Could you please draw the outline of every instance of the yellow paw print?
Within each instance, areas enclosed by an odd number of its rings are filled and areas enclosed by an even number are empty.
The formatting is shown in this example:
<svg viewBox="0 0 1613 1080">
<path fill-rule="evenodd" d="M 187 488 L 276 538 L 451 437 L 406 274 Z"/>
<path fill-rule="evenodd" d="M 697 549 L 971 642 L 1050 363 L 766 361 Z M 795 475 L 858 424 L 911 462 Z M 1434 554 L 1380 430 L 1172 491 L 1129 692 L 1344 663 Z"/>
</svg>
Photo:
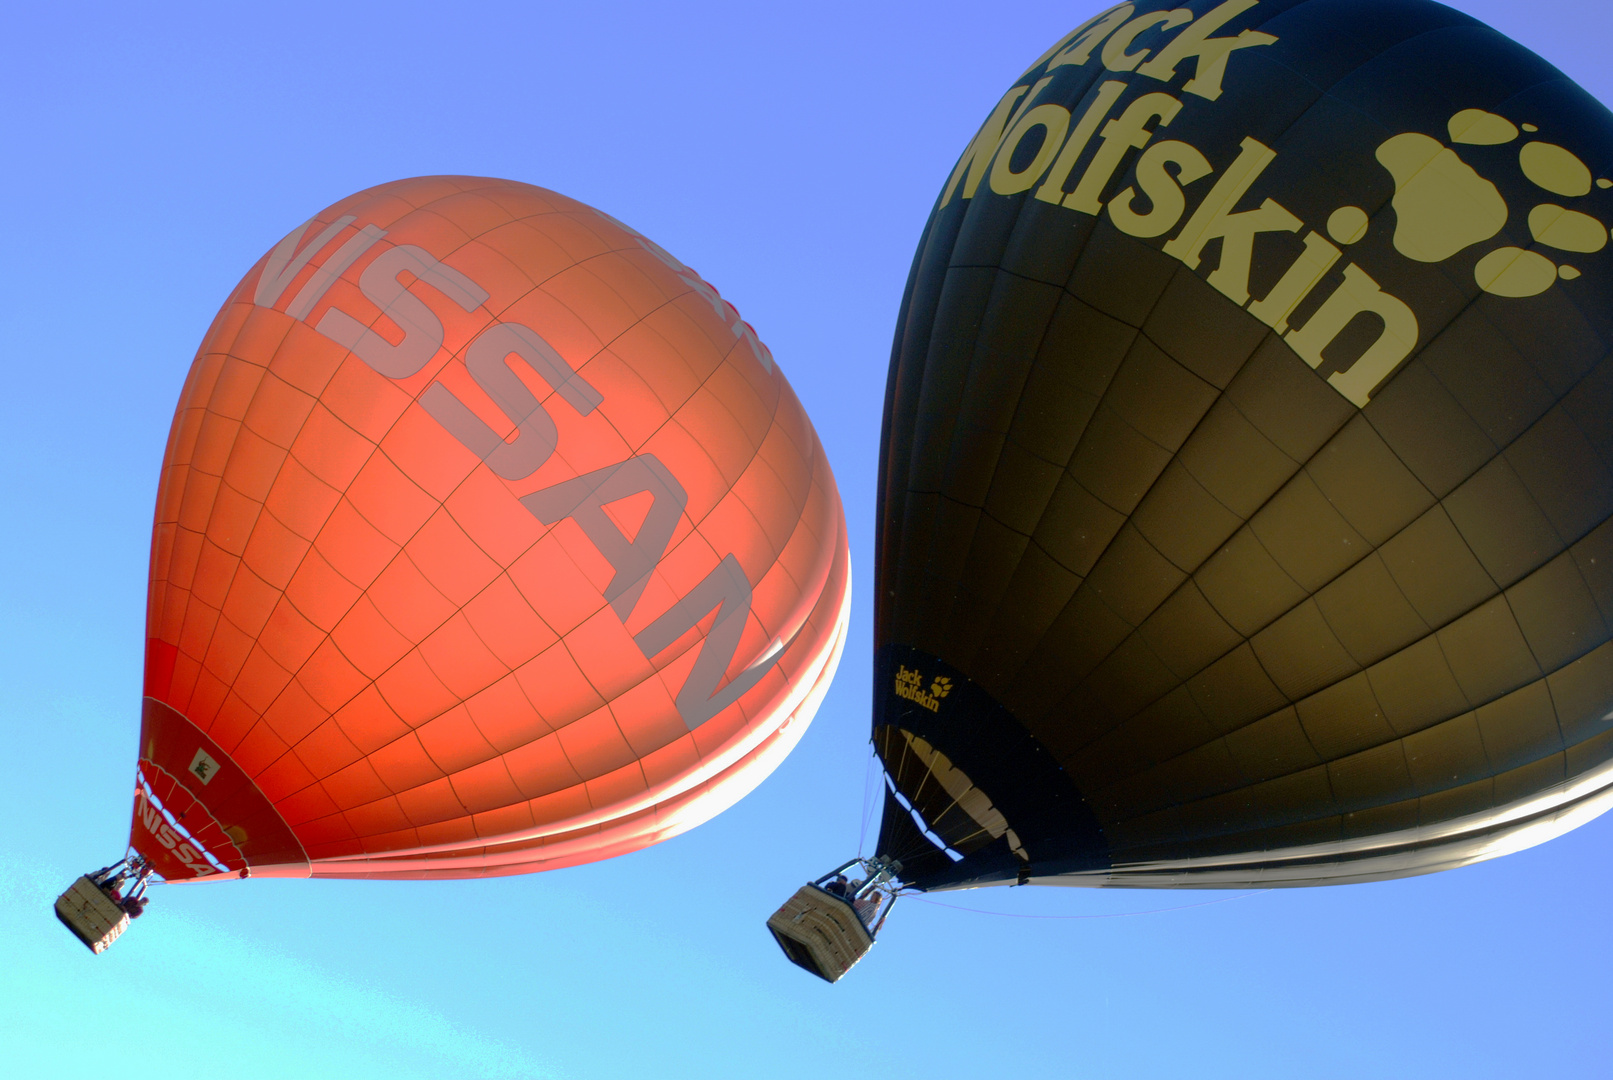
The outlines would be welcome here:
<svg viewBox="0 0 1613 1080">
<path fill-rule="evenodd" d="M 1396 223 L 1393 245 L 1402 255 L 1420 262 L 1440 262 L 1501 232 L 1510 212 L 1498 189 L 1438 140 L 1417 132 L 1392 136 L 1377 148 L 1376 158 L 1394 178 Z M 1544 292 L 1558 279 L 1571 280 L 1581 275 L 1577 267 L 1559 264 L 1539 252 L 1506 245 L 1484 255 L 1473 270 L 1481 290 L 1503 297 L 1529 297 Z M 1583 253 L 1599 252 L 1609 242 L 1609 229 L 1593 216 L 1544 201 L 1529 211 L 1527 222 L 1535 242 L 1559 251 Z M 1555 144 L 1533 140 L 1522 145 L 1517 158 L 1522 172 L 1537 188 L 1571 199 L 1589 194 L 1593 181 L 1589 168 L 1571 152 Z M 1465 109 L 1450 117 L 1447 127 L 1452 144 L 1501 145 L 1519 138 L 1519 127 L 1503 117 L 1478 109 Z M 1368 216 L 1357 207 L 1343 207 L 1329 219 L 1328 230 L 1335 240 L 1351 244 L 1365 234 Z M 1599 178 L 1595 185 L 1607 189 L 1613 182 Z M 1523 132 L 1536 132 L 1535 125 L 1522 124 Z"/>
<path fill-rule="evenodd" d="M 950 678 L 945 676 L 939 676 L 934 679 L 930 688 L 930 696 L 939 699 L 943 699 L 949 694 L 952 687 Z"/>
</svg>

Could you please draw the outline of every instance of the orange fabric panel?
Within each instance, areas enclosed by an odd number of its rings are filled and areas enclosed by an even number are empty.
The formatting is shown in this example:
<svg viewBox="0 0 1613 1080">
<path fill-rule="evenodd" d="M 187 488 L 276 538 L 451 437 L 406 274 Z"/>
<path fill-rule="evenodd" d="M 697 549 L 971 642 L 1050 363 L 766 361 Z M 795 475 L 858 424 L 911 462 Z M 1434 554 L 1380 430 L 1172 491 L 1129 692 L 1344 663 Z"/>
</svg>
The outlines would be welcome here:
<svg viewBox="0 0 1613 1080">
<path fill-rule="evenodd" d="M 157 500 L 148 613 L 147 697 L 187 719 L 233 785 L 272 807 L 310 860 L 275 868 L 243 855 L 252 871 L 422 878 L 524 872 L 632 851 L 705 821 L 755 786 L 800 738 L 837 664 L 849 607 L 849 556 L 839 495 L 812 426 L 766 348 L 708 283 L 620 222 L 558 194 L 507 180 L 431 176 L 379 186 L 336 203 L 278 245 L 236 287 L 205 337 L 177 407 Z M 194 748 L 175 736 L 149 761 L 206 808 L 209 785 L 188 772 Z"/>
</svg>

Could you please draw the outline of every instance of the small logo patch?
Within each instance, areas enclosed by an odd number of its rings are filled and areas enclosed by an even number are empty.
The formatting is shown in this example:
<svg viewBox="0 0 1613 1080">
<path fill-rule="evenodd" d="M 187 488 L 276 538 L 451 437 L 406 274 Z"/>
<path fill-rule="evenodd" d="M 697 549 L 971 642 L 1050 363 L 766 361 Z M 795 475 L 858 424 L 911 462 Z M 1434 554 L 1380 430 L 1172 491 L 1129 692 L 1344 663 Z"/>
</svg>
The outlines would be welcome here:
<svg viewBox="0 0 1613 1080">
<path fill-rule="evenodd" d="M 200 779 L 204 785 L 208 784 L 217 772 L 219 768 L 218 762 L 214 759 L 203 749 L 198 749 L 189 767 L 189 771 Z"/>
<path fill-rule="evenodd" d="M 951 691 L 952 685 L 950 678 L 945 676 L 939 676 L 932 680 L 927 693 L 924 688 L 922 675 L 916 670 L 906 668 L 904 664 L 895 676 L 894 691 L 896 696 L 916 703 L 932 712 L 938 712 L 940 703 Z"/>
</svg>

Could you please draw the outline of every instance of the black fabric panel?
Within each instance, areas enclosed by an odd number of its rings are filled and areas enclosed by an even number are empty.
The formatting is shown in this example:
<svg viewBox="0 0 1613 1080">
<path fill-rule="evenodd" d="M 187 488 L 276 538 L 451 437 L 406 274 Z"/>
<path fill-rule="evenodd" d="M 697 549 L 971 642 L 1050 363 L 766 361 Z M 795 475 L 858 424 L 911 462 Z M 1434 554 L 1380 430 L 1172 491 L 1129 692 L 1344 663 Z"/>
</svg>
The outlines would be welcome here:
<svg viewBox="0 0 1613 1080">
<path fill-rule="evenodd" d="M 887 788 L 885 795 L 878 845 L 879 854 L 898 860 L 901 864 L 901 875 L 904 881 L 916 882 L 949 875 L 952 867 L 952 860 L 933 842 L 922 833 L 907 809 L 903 807 Z"/>
<path fill-rule="evenodd" d="M 1002 814 L 1029 856 L 1032 873 L 1041 874 L 1043 865 L 1069 869 L 1093 869 L 1108 866 L 1107 841 L 1086 800 L 1061 765 L 1008 711 L 957 669 L 915 648 L 889 647 L 876 658 L 875 701 L 876 731 L 904 730 L 920 738 L 960 768 Z M 968 853 L 962 863 L 928 864 L 926 871 L 903 870 L 902 879 L 920 888 L 935 887 L 943 878 L 950 883 L 1013 880 L 1022 865 L 1004 840 Z M 909 790 L 914 774 L 898 761 L 902 739 L 875 740 L 890 776 L 902 778 L 904 791 L 917 806 L 926 803 L 924 791 Z M 913 843 L 905 825 L 895 823 L 892 842 Z M 886 844 L 882 831 L 880 854 L 896 854 Z"/>
</svg>

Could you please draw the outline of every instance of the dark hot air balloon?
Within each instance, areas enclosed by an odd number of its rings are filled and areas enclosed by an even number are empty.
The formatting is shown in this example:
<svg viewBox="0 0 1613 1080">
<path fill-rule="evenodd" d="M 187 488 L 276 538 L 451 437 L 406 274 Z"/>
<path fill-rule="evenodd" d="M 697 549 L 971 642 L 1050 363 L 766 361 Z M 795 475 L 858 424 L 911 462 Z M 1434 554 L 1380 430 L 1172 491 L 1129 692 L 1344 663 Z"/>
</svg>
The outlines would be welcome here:
<svg viewBox="0 0 1613 1080">
<path fill-rule="evenodd" d="M 812 426 L 768 351 L 734 309 L 692 270 L 632 229 L 574 200 L 522 183 L 471 177 L 427 177 L 381 185 L 340 201 L 288 235 L 235 288 L 203 341 L 176 410 L 158 496 L 151 564 L 145 693 L 129 860 L 75 883 L 56 910 L 98 952 L 138 910 L 150 874 L 172 881 L 254 876 L 425 878 L 523 873 L 607 858 L 669 838 L 721 812 L 762 780 L 798 740 L 827 688 L 842 647 L 849 600 L 848 546 L 836 486 Z"/>
<path fill-rule="evenodd" d="M 1604 811 L 1613 795 L 1613 252 L 1613 115 L 1546 62 L 1469 17 L 1422 0 L 1195 0 L 1117 5 L 1058 40 L 1000 99 L 946 181 L 919 245 L 899 318 L 887 389 L 880 478 L 873 741 L 887 780 L 883 825 L 864 889 L 887 893 L 1005 884 L 1221 888 L 1359 882 L 1455 867 L 1544 841 Z M 796 903 L 828 912 L 810 933 L 775 915 L 802 965 L 835 979 L 872 937 L 820 888 Z"/>
</svg>

